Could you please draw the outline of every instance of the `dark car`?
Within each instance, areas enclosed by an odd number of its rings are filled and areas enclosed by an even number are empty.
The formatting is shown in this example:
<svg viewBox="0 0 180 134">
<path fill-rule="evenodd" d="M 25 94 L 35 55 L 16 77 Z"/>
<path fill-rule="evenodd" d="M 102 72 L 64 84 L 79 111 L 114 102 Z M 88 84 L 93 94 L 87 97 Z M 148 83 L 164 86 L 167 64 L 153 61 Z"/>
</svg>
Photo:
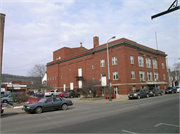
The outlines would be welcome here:
<svg viewBox="0 0 180 134">
<path fill-rule="evenodd" d="M 143 97 L 147 97 L 148 99 L 149 95 L 149 90 L 147 89 L 138 89 L 134 91 L 133 92 L 133 93 L 128 94 L 128 98 L 130 99 L 134 98 L 138 98 L 139 99 Z"/>
<path fill-rule="evenodd" d="M 44 111 L 50 110 L 61 109 L 66 110 L 68 106 L 74 105 L 73 104 L 71 100 L 64 100 L 63 98 L 59 97 L 46 97 L 48 98 L 44 98 L 39 101 L 36 103 L 25 105 L 24 106 L 22 110 L 26 111 L 27 112 L 31 112 L 29 113 L 35 112 L 39 114 L 40 113 Z"/>
<path fill-rule="evenodd" d="M 158 88 L 159 87 L 155 87 L 153 88 L 149 88 L 149 96 L 163 95 L 163 90 Z"/>
<path fill-rule="evenodd" d="M 169 87 L 165 90 L 165 94 L 173 93 L 177 93 L 177 88 L 175 87 Z"/>
<path fill-rule="evenodd" d="M 71 98 L 78 97 L 79 99 L 80 95 L 81 94 L 79 94 L 74 91 L 72 91 L 67 93 L 63 96 L 66 98 Z"/>
</svg>

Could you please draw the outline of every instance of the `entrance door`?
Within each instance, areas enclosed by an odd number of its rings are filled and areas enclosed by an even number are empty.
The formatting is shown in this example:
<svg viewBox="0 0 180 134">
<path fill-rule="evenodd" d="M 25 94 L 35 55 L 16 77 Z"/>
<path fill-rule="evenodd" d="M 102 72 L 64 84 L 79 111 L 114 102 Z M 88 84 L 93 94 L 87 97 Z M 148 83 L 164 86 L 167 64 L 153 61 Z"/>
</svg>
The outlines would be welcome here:
<svg viewBox="0 0 180 134">
<path fill-rule="evenodd" d="M 114 94 L 119 95 L 119 92 L 118 87 L 114 87 Z"/>
</svg>

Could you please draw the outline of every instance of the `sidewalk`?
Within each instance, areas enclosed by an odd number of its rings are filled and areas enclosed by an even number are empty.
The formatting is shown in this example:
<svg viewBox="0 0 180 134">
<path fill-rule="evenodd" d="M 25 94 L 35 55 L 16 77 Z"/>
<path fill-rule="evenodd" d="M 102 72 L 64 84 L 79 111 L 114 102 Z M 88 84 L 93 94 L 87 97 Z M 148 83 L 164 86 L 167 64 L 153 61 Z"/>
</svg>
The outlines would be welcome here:
<svg viewBox="0 0 180 134">
<path fill-rule="evenodd" d="M 112 101 L 109 101 L 109 99 L 97 100 L 92 101 L 86 100 L 81 100 L 78 98 L 73 98 L 72 100 L 73 102 L 73 99 L 77 101 L 85 102 L 89 102 L 102 104 L 111 103 L 117 102 L 126 101 L 128 100 L 128 96 L 126 95 L 122 95 L 117 98 L 115 99 L 112 99 Z M 4 113 L 0 116 L 4 115 L 8 115 L 19 114 L 27 113 L 26 112 L 22 110 L 23 106 L 23 105 L 21 106 L 15 106 L 13 109 L 13 106 L 11 106 L 3 107 L 4 111 Z"/>
</svg>

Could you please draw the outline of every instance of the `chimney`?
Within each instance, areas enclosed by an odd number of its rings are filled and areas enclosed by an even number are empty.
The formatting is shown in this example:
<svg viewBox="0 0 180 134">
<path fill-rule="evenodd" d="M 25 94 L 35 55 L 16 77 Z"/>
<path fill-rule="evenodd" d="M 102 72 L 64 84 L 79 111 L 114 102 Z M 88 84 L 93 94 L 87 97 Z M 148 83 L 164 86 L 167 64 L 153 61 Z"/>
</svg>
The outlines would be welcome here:
<svg viewBox="0 0 180 134">
<path fill-rule="evenodd" d="M 93 38 L 94 48 L 98 46 L 99 46 L 99 38 L 100 37 L 96 36 L 94 37 Z"/>
</svg>

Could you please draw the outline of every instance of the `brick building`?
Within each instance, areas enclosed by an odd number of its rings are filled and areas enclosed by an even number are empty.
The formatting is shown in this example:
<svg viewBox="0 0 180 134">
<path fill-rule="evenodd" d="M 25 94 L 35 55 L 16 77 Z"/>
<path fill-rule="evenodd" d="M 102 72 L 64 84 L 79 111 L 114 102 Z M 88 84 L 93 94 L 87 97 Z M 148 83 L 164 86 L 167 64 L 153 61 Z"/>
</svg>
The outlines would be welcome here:
<svg viewBox="0 0 180 134">
<path fill-rule="evenodd" d="M 112 93 L 114 93 L 118 95 L 131 93 L 134 89 L 147 88 L 153 86 L 157 86 L 162 89 L 165 89 L 168 85 L 168 78 L 166 64 L 166 56 L 167 56 L 164 52 L 147 47 L 130 40 L 123 38 L 121 38 L 108 43 L 109 53 L 109 63 L 110 71 L 111 89 Z M 104 89 L 108 89 L 108 76 L 107 53 L 107 44 L 99 45 L 99 37 L 95 36 L 93 39 L 93 49 L 87 49 L 81 46 L 77 48 L 72 48 L 64 47 L 60 49 L 53 52 L 53 61 L 48 63 L 47 64 L 47 83 L 52 87 L 60 91 L 66 91 L 73 90 L 78 91 L 78 89 L 82 87 L 82 78 L 86 80 L 90 80 L 100 81 L 100 86 Z"/>
</svg>

